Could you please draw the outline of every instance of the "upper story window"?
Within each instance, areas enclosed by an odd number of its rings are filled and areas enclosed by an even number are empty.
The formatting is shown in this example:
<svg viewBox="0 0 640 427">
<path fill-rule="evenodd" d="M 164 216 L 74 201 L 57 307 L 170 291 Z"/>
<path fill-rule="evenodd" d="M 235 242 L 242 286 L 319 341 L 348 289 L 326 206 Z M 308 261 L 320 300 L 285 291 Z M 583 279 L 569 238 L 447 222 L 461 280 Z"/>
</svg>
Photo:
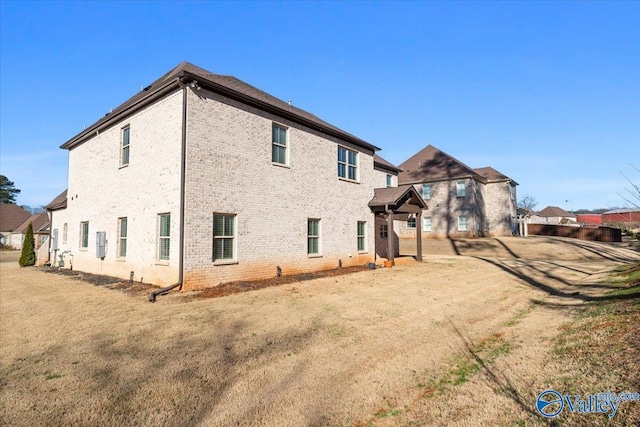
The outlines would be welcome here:
<svg viewBox="0 0 640 427">
<path fill-rule="evenodd" d="M 288 164 L 288 143 L 287 139 L 288 129 L 282 126 L 278 125 L 274 123 L 272 126 L 272 162 L 277 164 L 286 165 Z"/>
<path fill-rule="evenodd" d="M 121 143 L 120 162 L 120 166 L 125 166 L 129 164 L 130 146 L 130 126 L 127 125 L 126 127 L 122 128 L 121 135 Z"/>
<path fill-rule="evenodd" d="M 338 148 L 338 176 L 349 180 L 356 181 L 358 180 L 358 170 L 357 163 L 358 159 L 357 152 L 348 149 L 340 146 Z"/>
<path fill-rule="evenodd" d="M 391 187 L 392 185 L 392 175 L 388 174 L 386 176 L 386 185 L 387 187 Z"/>
<path fill-rule="evenodd" d="M 431 185 L 429 184 L 423 184 L 422 187 L 422 195 L 423 199 L 427 200 L 431 198 Z"/>
<path fill-rule="evenodd" d="M 466 195 L 466 184 L 464 181 L 460 181 L 456 183 L 456 189 L 457 197 L 465 197 Z"/>
</svg>

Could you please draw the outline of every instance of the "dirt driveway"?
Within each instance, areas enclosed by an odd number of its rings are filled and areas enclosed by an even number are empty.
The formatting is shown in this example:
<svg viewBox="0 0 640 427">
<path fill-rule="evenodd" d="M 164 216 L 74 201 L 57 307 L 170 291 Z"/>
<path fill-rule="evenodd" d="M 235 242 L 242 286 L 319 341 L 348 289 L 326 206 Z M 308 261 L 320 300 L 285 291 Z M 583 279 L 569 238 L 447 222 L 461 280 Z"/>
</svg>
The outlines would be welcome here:
<svg viewBox="0 0 640 427">
<path fill-rule="evenodd" d="M 533 412 L 535 397 L 546 386 L 544 358 L 558 326 L 567 318 L 572 307 L 600 297 L 608 288 L 606 272 L 619 263 L 640 260 L 638 252 L 603 244 L 537 237 L 441 241 L 426 245 L 424 262 L 292 284 L 213 299 L 195 300 L 177 292 L 155 302 L 31 268 L 21 270 L 16 263 L 0 263 L 0 425 L 267 425 L 290 426 L 321 425 L 501 425 L 519 423 L 547 425 Z M 432 386 L 458 368 L 462 355 L 491 354 L 492 365 L 458 386 L 446 399 L 434 398 Z"/>
</svg>

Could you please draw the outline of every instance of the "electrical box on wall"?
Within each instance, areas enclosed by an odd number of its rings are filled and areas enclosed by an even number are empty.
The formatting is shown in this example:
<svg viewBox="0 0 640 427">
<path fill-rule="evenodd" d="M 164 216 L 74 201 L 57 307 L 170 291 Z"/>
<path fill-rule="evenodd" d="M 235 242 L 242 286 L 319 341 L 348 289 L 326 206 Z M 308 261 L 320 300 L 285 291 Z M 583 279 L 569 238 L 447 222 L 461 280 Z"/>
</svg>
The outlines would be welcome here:
<svg viewBox="0 0 640 427">
<path fill-rule="evenodd" d="M 52 235 L 51 239 L 52 239 L 51 243 L 51 247 L 50 247 L 52 251 L 58 250 L 58 229 L 53 229 L 52 232 L 51 236 Z"/>
<path fill-rule="evenodd" d="M 100 232 L 96 232 L 96 257 L 100 258 L 104 258 L 106 254 L 106 232 L 102 231 L 98 231 Z"/>
</svg>

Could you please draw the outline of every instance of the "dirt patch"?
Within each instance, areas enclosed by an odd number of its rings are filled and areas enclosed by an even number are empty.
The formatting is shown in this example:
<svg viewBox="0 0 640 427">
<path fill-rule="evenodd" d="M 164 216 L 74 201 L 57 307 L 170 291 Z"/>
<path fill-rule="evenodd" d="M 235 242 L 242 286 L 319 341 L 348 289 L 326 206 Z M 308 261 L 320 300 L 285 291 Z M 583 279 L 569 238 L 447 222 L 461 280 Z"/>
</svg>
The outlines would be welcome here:
<svg viewBox="0 0 640 427">
<path fill-rule="evenodd" d="M 364 266 L 353 266 L 315 272 L 293 275 L 284 276 L 252 281 L 240 281 L 224 283 L 214 287 L 189 293 L 190 298 L 214 298 L 226 296 L 243 292 L 261 289 L 269 287 L 277 286 L 328 277 L 335 277 L 353 273 L 367 270 L 368 268 Z"/>
<path fill-rule="evenodd" d="M 158 288 L 153 285 L 140 282 L 135 282 L 123 281 L 122 279 L 104 275 L 99 275 L 78 271 L 66 269 L 61 269 L 49 267 L 36 268 L 46 273 L 56 274 L 97 286 L 103 287 L 107 289 L 119 291 L 128 295 L 139 296 L 143 294 L 147 294 Z"/>
</svg>

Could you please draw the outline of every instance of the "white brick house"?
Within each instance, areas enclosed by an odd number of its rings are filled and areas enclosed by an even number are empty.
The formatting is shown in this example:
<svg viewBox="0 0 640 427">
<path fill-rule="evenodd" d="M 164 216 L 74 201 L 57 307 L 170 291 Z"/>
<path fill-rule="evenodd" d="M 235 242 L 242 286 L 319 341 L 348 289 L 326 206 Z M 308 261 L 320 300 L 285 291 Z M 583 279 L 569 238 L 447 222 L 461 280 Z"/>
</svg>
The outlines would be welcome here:
<svg viewBox="0 0 640 427">
<path fill-rule="evenodd" d="M 417 227 L 421 227 L 423 238 L 432 238 L 494 236 L 511 236 L 517 229 L 516 198 L 516 182 L 490 167 L 473 169 L 446 153 L 431 145 L 429 145 L 399 166 L 402 170 L 398 177 L 399 185 L 413 185 L 429 205 L 422 215 L 421 225 L 413 217 L 404 222 L 395 224 L 400 238 L 415 237 Z"/>
<path fill-rule="evenodd" d="M 256 279 L 275 276 L 279 267 L 284 275 L 366 263 L 375 261 L 374 215 L 368 205 L 377 186 L 396 185 L 398 169 L 374 155 L 378 148 L 315 117 L 230 76 L 217 75 L 184 62 L 60 147 L 69 150 L 69 169 L 66 205 L 59 201 L 52 213 L 52 247 L 56 263 L 62 258 L 64 267 L 127 278 L 132 271 L 134 279 L 163 286 L 181 282 L 183 290 L 196 289 L 236 280 Z"/>
</svg>

